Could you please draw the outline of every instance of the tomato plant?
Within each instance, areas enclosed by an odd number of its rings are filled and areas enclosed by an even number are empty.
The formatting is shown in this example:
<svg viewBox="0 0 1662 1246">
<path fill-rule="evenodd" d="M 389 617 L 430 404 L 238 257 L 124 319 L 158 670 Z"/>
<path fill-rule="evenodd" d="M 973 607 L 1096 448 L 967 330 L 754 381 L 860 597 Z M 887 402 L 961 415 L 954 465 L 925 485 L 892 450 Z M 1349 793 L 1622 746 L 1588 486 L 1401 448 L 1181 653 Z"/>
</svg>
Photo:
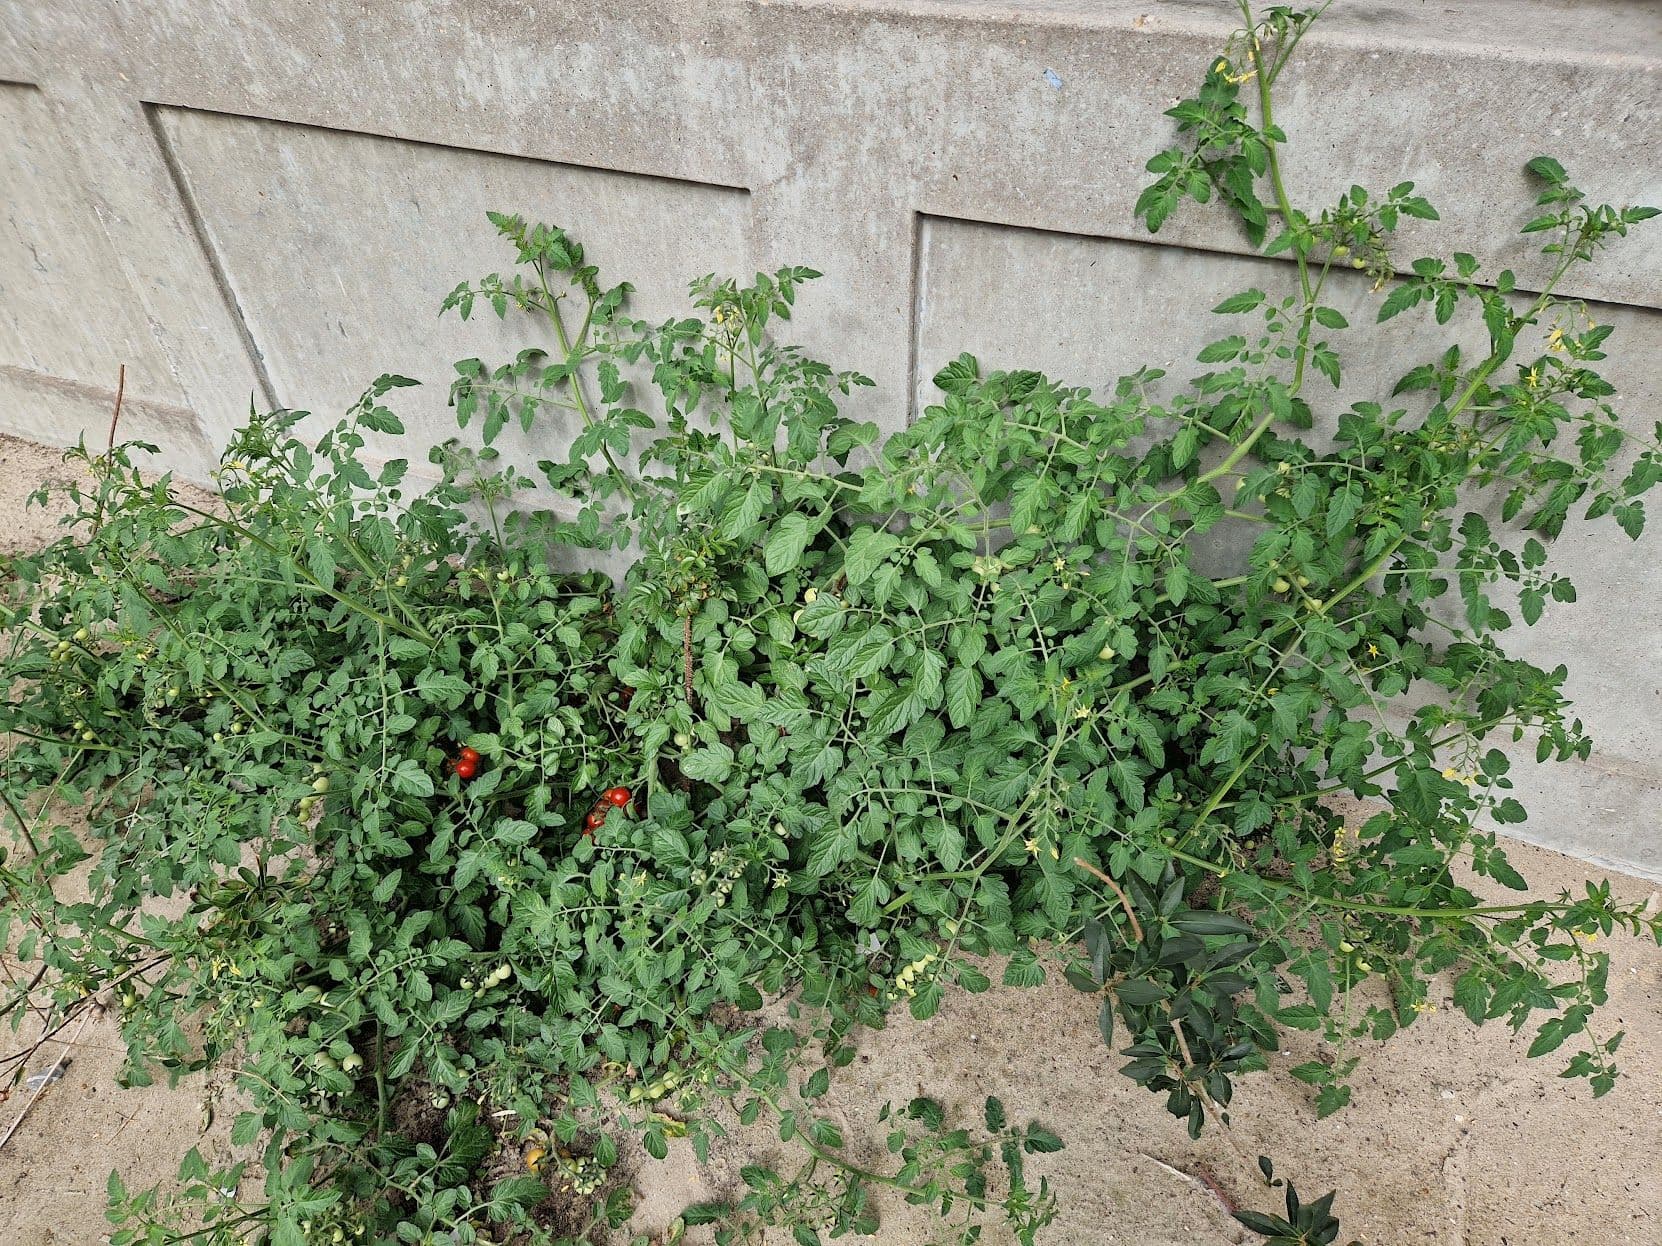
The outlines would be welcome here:
<svg viewBox="0 0 1662 1246">
<path fill-rule="evenodd" d="M 462 360 L 450 395 L 464 436 L 426 450 L 443 483 L 412 496 L 402 458 L 370 469 L 364 434 L 400 435 L 387 375 L 333 426 L 289 410 L 255 415 L 225 451 L 211 502 L 141 468 L 142 445 L 77 450 L 65 538 L 13 564 L 6 608 L 5 802 L 17 840 L 0 867 L 0 928 L 43 973 L 0 1003 L 15 1018 L 42 999 L 56 1026 L 118 989 L 134 1082 L 235 1057 L 252 1104 L 237 1139 L 264 1142 L 265 1185 L 256 1198 L 217 1198 L 242 1177 L 186 1160 L 187 1212 L 111 1181 L 118 1242 L 138 1242 L 170 1216 L 202 1216 L 221 1240 L 462 1242 L 508 1233 L 568 1241 L 622 1222 L 628 1208 L 615 1168 L 623 1130 L 660 1158 L 679 1133 L 708 1148 L 718 1099 L 807 1149 L 801 1173 L 750 1172 L 743 1197 L 687 1212 L 725 1244 L 783 1225 L 801 1242 L 875 1228 L 875 1189 L 970 1211 L 961 1242 L 992 1216 L 1030 1243 L 1056 1210 L 1024 1165 L 1061 1141 L 992 1100 L 972 1132 L 925 1098 L 884 1116 L 902 1167 L 881 1173 L 848 1161 L 841 1131 L 819 1105 L 854 1033 L 900 1006 L 927 1020 L 949 989 L 988 990 L 988 955 L 1013 987 L 1060 975 L 1093 998 L 1101 1035 L 1189 1130 L 1225 1125 L 1236 1081 L 1265 1067 L 1286 1028 L 1321 1029 L 1331 1057 L 1295 1067 L 1324 1115 L 1349 1101 L 1354 1042 L 1410 1026 L 1442 982 L 1471 1021 L 1534 1025 L 1533 1055 L 1574 1045 L 1565 1072 L 1611 1091 L 1620 1036 L 1598 1029 L 1608 961 L 1589 936 L 1662 927 L 1597 884 L 1578 896 L 1485 901 L 1456 866 L 1501 889 L 1525 889 L 1496 828 L 1523 820 L 1502 743 L 1532 740 L 1538 762 L 1587 757 L 1591 744 L 1552 671 L 1508 655 L 1504 633 L 1576 594 L 1546 546 L 1565 526 L 1609 520 L 1638 538 L 1662 448 L 1621 423 L 1597 366 L 1612 334 L 1555 293 L 1565 276 L 1656 210 L 1592 204 L 1555 159 L 1530 160 L 1549 275 L 1532 294 L 1466 253 L 1401 261 L 1396 226 L 1437 212 L 1410 182 L 1305 206 L 1283 175 L 1273 89 L 1313 14 L 1244 8 L 1245 29 L 1171 115 L 1180 143 L 1154 157 L 1138 212 L 1157 230 L 1188 200 L 1218 201 L 1285 274 L 1285 291 L 1242 290 L 1215 309 L 1240 328 L 1206 347 L 1187 383 L 1145 367 L 1103 392 L 961 356 L 935 375 L 939 400 L 887 439 L 843 410 L 863 376 L 834 370 L 776 336 L 813 270 L 692 283 L 693 315 L 646 324 L 565 231 L 493 213 L 519 268 L 456 287 L 445 309 L 527 313 L 546 338 L 502 365 Z M 1488 344 L 1416 359 L 1390 394 L 1338 406 L 1346 318 L 1331 302 L 1336 283 L 1359 270 L 1376 286 L 1378 318 L 1469 315 Z M 1336 1240 L 1331 1196 L 1303 1205 L 1288 1188 L 1285 1215 L 1243 1212 L 1243 1223 L 1288 1242 Z M 565 457 L 516 466 L 494 447 L 511 421 L 528 433 L 556 420 L 577 425 Z M 624 577 L 551 570 L 608 549 L 632 551 Z M 1223 573 L 1196 563 L 1197 538 L 1226 534 L 1239 558 Z M 789 993 L 799 1027 L 751 1025 L 765 997 Z M 1351 829 L 1326 798 L 1371 800 L 1376 813 Z M 57 883 L 88 870 L 88 900 L 62 899 Z"/>
</svg>

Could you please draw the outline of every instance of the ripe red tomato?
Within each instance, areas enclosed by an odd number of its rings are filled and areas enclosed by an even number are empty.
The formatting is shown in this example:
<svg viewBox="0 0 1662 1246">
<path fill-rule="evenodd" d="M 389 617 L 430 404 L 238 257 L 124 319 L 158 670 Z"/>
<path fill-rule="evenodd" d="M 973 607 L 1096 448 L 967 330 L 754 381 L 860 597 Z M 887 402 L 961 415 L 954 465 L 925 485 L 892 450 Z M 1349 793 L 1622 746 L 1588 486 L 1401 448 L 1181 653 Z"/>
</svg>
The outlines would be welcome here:
<svg viewBox="0 0 1662 1246">
<path fill-rule="evenodd" d="M 477 772 L 477 764 L 462 757 L 453 763 L 453 769 L 458 778 L 464 781 L 469 780 L 474 777 Z"/>
<path fill-rule="evenodd" d="M 481 759 L 480 754 L 473 747 L 464 746 L 459 751 L 457 761 L 477 766 Z"/>
<path fill-rule="evenodd" d="M 604 825 L 606 821 L 606 813 L 602 810 L 596 810 L 586 815 L 585 822 L 586 827 L 591 831 Z"/>
<path fill-rule="evenodd" d="M 608 789 L 604 794 L 604 800 L 614 807 L 621 808 L 628 805 L 633 797 L 628 788 L 619 786 Z"/>
</svg>

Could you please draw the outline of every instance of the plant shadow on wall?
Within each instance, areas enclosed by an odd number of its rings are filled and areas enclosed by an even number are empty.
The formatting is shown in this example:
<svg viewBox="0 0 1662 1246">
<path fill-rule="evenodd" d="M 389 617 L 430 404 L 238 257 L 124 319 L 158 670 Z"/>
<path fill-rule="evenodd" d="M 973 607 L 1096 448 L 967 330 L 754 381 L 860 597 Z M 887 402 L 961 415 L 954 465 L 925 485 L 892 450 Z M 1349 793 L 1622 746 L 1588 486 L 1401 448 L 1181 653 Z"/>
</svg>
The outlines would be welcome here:
<svg viewBox="0 0 1662 1246">
<path fill-rule="evenodd" d="M 1539 760 L 1586 758 L 1591 744 L 1560 693 L 1566 676 L 1506 656 L 1502 633 L 1575 592 L 1545 554 L 1573 510 L 1638 535 L 1662 450 L 1619 425 L 1597 367 L 1610 331 L 1553 294 L 1568 271 L 1656 210 L 1591 205 L 1553 159 L 1530 160 L 1550 278 L 1530 297 L 1465 253 L 1398 266 L 1388 244 L 1401 217 L 1436 218 L 1410 183 L 1301 210 L 1281 178 L 1272 88 L 1314 15 L 1243 10 L 1247 25 L 1173 115 L 1184 143 L 1155 157 L 1139 211 L 1156 230 L 1182 200 L 1220 198 L 1267 254 L 1288 256 L 1289 293 L 1246 290 L 1216 308 L 1243 326 L 1200 353 L 1209 370 L 1183 386 L 1144 368 L 1101 397 L 1028 371 L 988 373 L 966 355 L 939 372 L 940 402 L 886 441 L 837 405 L 863 378 L 814 361 L 775 336 L 811 270 L 693 283 L 693 317 L 644 324 L 563 231 L 493 215 L 519 267 L 455 289 L 447 309 L 527 313 L 553 341 L 498 367 L 463 361 L 451 399 L 477 443 L 433 448 L 443 484 L 408 497 L 402 459 L 370 474 L 364 436 L 400 434 L 387 375 L 322 438 L 298 435 L 302 412 L 254 415 L 223 456 L 218 504 L 201 508 L 134 465 L 139 444 L 71 455 L 87 469 L 64 540 L 15 563 L 5 613 L 7 706 L 5 933 L 42 974 L 3 1001 L 14 1020 L 38 1003 L 60 1028 L 100 1000 L 119 1003 L 134 1083 L 235 1058 L 251 1103 L 236 1141 L 263 1145 L 263 1179 L 188 1155 L 177 1187 L 108 1190 L 115 1242 L 597 1242 L 629 1217 L 618 1140 L 634 1132 L 655 1157 L 684 1134 L 703 1158 L 733 1115 L 801 1145 L 800 1169 L 745 1169 L 743 1191 L 683 1216 L 719 1243 L 755 1242 L 773 1225 L 805 1244 L 878 1228 L 878 1195 L 938 1206 L 941 1240 L 970 1243 L 996 1222 L 1031 1243 L 1055 1215 L 1055 1193 L 1028 1165 L 1062 1141 L 992 1098 L 972 1123 L 923 1098 L 884 1111 L 890 1167 L 856 1164 L 821 1102 L 859 1034 L 900 1006 L 928 1019 L 949 989 L 986 991 L 988 955 L 1012 986 L 1057 973 L 1098 999 L 1101 1035 L 1191 1132 L 1227 1126 L 1232 1090 L 1290 1027 L 1322 1031 L 1328 1056 L 1295 1068 L 1325 1115 L 1348 1102 L 1356 1039 L 1385 1039 L 1427 1007 L 1428 978 L 1446 972 L 1471 1020 L 1533 1027 L 1532 1055 L 1571 1051 L 1565 1073 L 1611 1090 L 1621 1035 L 1598 1028 L 1607 961 L 1590 936 L 1662 930 L 1600 885 L 1554 899 L 1485 904 L 1456 879 L 1456 864 L 1509 889 L 1525 886 L 1481 820 L 1522 821 L 1499 741 L 1534 738 Z M 1329 413 L 1346 319 L 1322 300 L 1335 271 L 1374 276 L 1380 315 L 1480 316 L 1489 346 L 1416 363 L 1387 397 Z M 1276 1209 L 1237 1216 L 1276 1243 L 1336 1242 L 1331 1196 L 1305 1204 L 1289 1186 Z M 490 449 L 511 421 L 532 432 L 548 419 L 581 428 L 566 457 L 526 474 Z M 1239 574 L 1213 578 L 1191 564 L 1192 539 L 1229 519 L 1253 533 Z M 624 581 L 548 569 L 560 548 L 639 551 Z M 1350 833 L 1324 797 L 1375 799 L 1381 811 Z M 53 885 L 89 869 L 89 899 L 61 900 Z M 66 805 L 86 815 L 90 839 L 61 823 Z M 1429 685 L 1430 704 L 1384 712 Z M 1493 497 L 1497 522 L 1463 507 Z"/>
</svg>

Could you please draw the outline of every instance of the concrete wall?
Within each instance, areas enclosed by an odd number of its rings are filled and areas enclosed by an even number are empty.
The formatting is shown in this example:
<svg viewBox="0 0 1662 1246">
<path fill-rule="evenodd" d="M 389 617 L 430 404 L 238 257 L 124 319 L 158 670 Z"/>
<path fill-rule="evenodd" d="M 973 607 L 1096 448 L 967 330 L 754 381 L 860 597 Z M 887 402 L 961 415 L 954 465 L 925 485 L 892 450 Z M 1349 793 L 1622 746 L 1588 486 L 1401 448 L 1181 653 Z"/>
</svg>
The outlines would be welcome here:
<svg viewBox="0 0 1662 1246">
<path fill-rule="evenodd" d="M 1188 209 L 1152 241 L 1131 216 L 1145 160 L 1170 134 L 1161 110 L 1192 85 L 1233 22 L 1225 0 L 536 0 L 0 0 L 0 429 L 52 442 L 104 436 L 118 364 L 128 366 L 125 431 L 164 443 L 171 463 L 198 476 L 250 402 L 338 412 L 376 372 L 393 369 L 432 383 L 399 404 L 417 433 L 443 433 L 450 362 L 527 345 L 529 326 L 436 319 L 437 300 L 460 280 L 509 263 L 481 218 L 487 206 L 569 226 L 609 277 L 636 283 L 636 311 L 653 318 L 681 310 L 686 279 L 805 262 L 824 271 L 794 321 L 797 338 L 833 363 L 877 378 L 865 412 L 892 427 L 927 400 L 933 370 L 964 348 L 999 366 L 1034 366 L 1098 385 L 1146 361 L 1178 371 L 1214 333 L 1202 313 L 1227 292 L 1286 281 L 1286 266 L 1258 258 L 1218 214 Z M 1511 230 L 1525 215 L 1524 157 L 1555 153 L 1597 197 L 1662 203 L 1662 5 L 1623 0 L 1338 0 L 1282 83 L 1290 182 L 1299 201 L 1318 206 L 1355 182 L 1379 189 L 1411 177 L 1441 208 L 1442 226 L 1407 223 L 1404 252 L 1470 250 L 1529 284 L 1542 266 Z M 1573 689 L 1601 747 L 1588 765 L 1527 771 L 1519 783 L 1535 812 L 1524 835 L 1601 862 L 1662 878 L 1655 810 L 1662 807 L 1662 580 L 1655 545 L 1565 538 L 1556 554 L 1583 592 L 1518 644 L 1535 661 L 1574 663 Z M 1662 397 L 1662 229 L 1648 228 L 1577 276 L 1568 291 L 1618 330 L 1613 368 L 1627 412 L 1648 428 Z M 1410 315 L 1348 357 L 1345 402 L 1416 363 L 1439 337 Z M 1340 293 L 1364 314 L 1374 297 L 1358 281 Z"/>
</svg>

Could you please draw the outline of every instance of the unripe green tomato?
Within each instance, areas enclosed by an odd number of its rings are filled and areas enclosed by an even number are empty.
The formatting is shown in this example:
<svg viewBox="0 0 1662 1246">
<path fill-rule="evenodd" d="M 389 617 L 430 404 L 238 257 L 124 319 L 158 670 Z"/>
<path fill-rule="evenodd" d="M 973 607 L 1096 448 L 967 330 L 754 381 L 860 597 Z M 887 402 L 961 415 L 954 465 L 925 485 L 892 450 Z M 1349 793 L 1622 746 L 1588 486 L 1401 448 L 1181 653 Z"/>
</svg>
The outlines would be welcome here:
<svg viewBox="0 0 1662 1246">
<path fill-rule="evenodd" d="M 329 792 L 330 786 L 330 778 L 326 775 L 321 775 L 312 781 L 312 789 L 319 794 Z"/>
<path fill-rule="evenodd" d="M 354 1073 L 362 1069 L 364 1064 L 363 1058 L 354 1051 L 341 1059 L 340 1067 L 343 1072 Z"/>
<path fill-rule="evenodd" d="M 1289 582 L 1284 578 L 1279 577 L 1272 583 L 1272 591 L 1276 593 L 1284 593 L 1288 591 L 1290 587 Z"/>
<path fill-rule="evenodd" d="M 1307 588 L 1310 586 L 1311 582 L 1307 576 L 1301 574 L 1296 577 L 1299 587 L 1303 588 Z"/>
<path fill-rule="evenodd" d="M 1108 645 L 1104 645 L 1099 652 L 1099 659 L 1106 662 L 1112 660 L 1116 655 L 1116 650 L 1112 647 Z"/>
<path fill-rule="evenodd" d="M 678 731 L 674 733 L 673 741 L 677 748 L 686 748 L 690 746 L 692 741 L 690 735 L 684 731 Z"/>
<path fill-rule="evenodd" d="M 1354 258 L 1351 262 L 1352 267 L 1359 270 L 1366 267 L 1366 262 L 1360 258 Z"/>
<path fill-rule="evenodd" d="M 321 1071 L 339 1071 L 340 1065 L 328 1052 L 320 1051 L 314 1054 L 312 1061 L 314 1067 Z"/>
<path fill-rule="evenodd" d="M 1333 254 L 1338 257 L 1344 257 L 1350 254 L 1350 248 L 1346 245 L 1341 244 L 1333 247 Z"/>
</svg>

